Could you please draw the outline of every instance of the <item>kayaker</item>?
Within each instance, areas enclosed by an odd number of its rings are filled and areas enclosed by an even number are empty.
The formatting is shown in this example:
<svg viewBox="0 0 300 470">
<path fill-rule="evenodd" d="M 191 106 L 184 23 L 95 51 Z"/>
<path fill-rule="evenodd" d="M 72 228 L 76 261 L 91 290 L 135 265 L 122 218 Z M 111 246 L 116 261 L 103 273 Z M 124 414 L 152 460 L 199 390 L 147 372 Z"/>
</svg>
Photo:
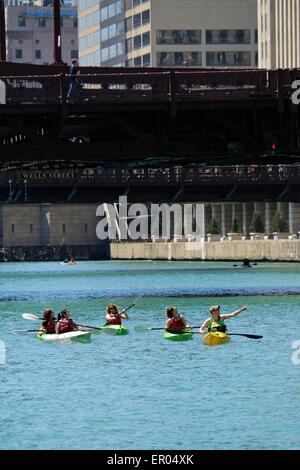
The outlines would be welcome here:
<svg viewBox="0 0 300 470">
<path fill-rule="evenodd" d="M 50 334 L 52 334 L 56 332 L 56 323 L 55 314 L 53 310 L 49 308 L 46 308 L 43 314 L 43 319 L 41 327 L 38 334 L 41 336 L 45 333 Z"/>
<path fill-rule="evenodd" d="M 168 319 L 166 323 L 166 328 L 168 331 L 175 330 L 177 330 L 175 331 L 186 329 L 187 325 L 185 318 L 179 313 L 177 307 L 173 306 L 169 306 L 171 307 L 168 307 L 166 312 Z"/>
<path fill-rule="evenodd" d="M 220 305 L 215 306 L 211 306 L 210 309 L 211 317 L 206 320 L 205 321 L 200 328 L 199 331 L 202 335 L 206 333 L 205 329 L 207 328 L 208 332 L 213 331 L 219 331 L 225 333 L 227 329 L 227 327 L 224 322 L 224 320 L 232 318 L 235 316 L 248 309 L 246 305 L 237 310 L 232 312 L 228 314 L 220 315 Z"/>
<path fill-rule="evenodd" d="M 114 304 L 110 304 L 107 306 L 106 313 L 106 324 L 117 325 L 121 325 L 122 323 L 121 319 L 125 319 L 127 320 L 129 318 L 126 312 L 120 312 L 119 308 Z"/>
<path fill-rule="evenodd" d="M 61 333 L 65 333 L 77 330 L 80 328 L 77 328 L 74 322 L 71 317 L 69 309 L 65 309 L 60 312 L 58 316 L 58 320 L 56 326 L 56 333 L 61 334 Z"/>
</svg>

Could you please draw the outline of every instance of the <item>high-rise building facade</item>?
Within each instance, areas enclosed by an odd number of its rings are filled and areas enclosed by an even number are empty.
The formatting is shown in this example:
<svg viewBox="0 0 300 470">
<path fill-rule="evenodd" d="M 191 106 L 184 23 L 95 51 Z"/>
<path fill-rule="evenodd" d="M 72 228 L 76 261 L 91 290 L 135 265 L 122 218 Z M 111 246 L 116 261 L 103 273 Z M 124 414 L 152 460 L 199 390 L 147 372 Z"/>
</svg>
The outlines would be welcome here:
<svg viewBox="0 0 300 470">
<path fill-rule="evenodd" d="M 112 66 L 205 67 L 257 67 L 257 0 L 79 0 L 79 50 L 80 64 L 85 66 L 94 65 Z"/>
<path fill-rule="evenodd" d="M 5 7 L 6 21 L 7 61 L 40 64 L 49 64 L 54 62 L 53 40 L 53 10 L 52 6 L 46 7 L 29 6 L 27 4 L 19 6 L 9 6 Z M 78 58 L 78 32 L 77 7 L 61 7 L 61 30 L 62 60 L 67 63 L 71 63 L 71 59 Z"/>
<path fill-rule="evenodd" d="M 259 62 L 259 67 L 268 69 L 287 68 L 300 68 L 300 0 L 258 0 L 258 22 L 259 42 L 258 46 Z"/>
</svg>

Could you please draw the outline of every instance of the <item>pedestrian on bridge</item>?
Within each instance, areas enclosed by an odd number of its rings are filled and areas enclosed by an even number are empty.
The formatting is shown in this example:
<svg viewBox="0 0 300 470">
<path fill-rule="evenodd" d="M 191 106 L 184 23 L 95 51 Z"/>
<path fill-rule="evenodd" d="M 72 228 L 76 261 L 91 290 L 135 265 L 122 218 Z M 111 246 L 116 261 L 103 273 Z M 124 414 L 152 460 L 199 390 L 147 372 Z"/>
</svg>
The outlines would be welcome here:
<svg viewBox="0 0 300 470">
<path fill-rule="evenodd" d="M 67 100 L 71 100 L 79 95 L 82 89 L 82 85 L 80 80 L 79 77 L 80 73 L 77 59 L 73 59 L 72 62 L 72 66 L 71 64 L 69 73 L 70 77 L 70 81 L 69 88 L 67 95 Z"/>
</svg>

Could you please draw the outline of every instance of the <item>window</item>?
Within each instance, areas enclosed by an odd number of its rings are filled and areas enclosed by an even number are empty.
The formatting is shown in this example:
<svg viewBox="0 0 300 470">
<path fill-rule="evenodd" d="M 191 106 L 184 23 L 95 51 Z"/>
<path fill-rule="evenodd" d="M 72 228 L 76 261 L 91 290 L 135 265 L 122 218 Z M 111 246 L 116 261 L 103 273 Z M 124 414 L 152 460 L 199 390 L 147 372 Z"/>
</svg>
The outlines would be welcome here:
<svg viewBox="0 0 300 470">
<path fill-rule="evenodd" d="M 62 224 L 62 233 L 65 234 L 66 232 L 66 224 Z"/>
<path fill-rule="evenodd" d="M 133 16 L 133 27 L 136 28 L 140 27 L 141 25 L 141 14 L 137 14 Z"/>
<path fill-rule="evenodd" d="M 157 53 L 157 66 L 175 66 L 179 67 L 200 66 L 202 65 L 202 53 L 197 51 L 180 51 L 176 52 L 161 52 Z"/>
<path fill-rule="evenodd" d="M 15 234 L 15 224 L 12 224 L 11 227 L 12 234 Z"/>
<path fill-rule="evenodd" d="M 134 49 L 138 49 L 141 48 L 141 37 L 140 35 L 135 37 L 134 37 L 133 41 L 134 45 Z"/>
<path fill-rule="evenodd" d="M 35 50 L 35 58 L 36 60 L 40 60 L 41 58 L 41 50 Z"/>
<path fill-rule="evenodd" d="M 45 17 L 42 17 L 38 18 L 38 26 L 41 27 L 45 27 L 46 25 L 46 19 Z"/>
<path fill-rule="evenodd" d="M 251 66 L 251 52 L 237 51 L 228 52 L 226 51 L 220 51 L 216 52 L 206 52 L 206 65 L 209 66 Z"/>
<path fill-rule="evenodd" d="M 73 59 L 78 59 L 78 50 L 76 49 L 77 50 L 73 49 L 75 50 L 71 50 L 70 54 L 70 58 Z"/>
<path fill-rule="evenodd" d="M 37 38 L 35 41 L 36 46 L 37 45 L 41 43 L 40 42 Z"/>
<path fill-rule="evenodd" d="M 18 27 L 25 27 L 26 25 L 26 18 L 23 16 L 18 16 Z"/>
<path fill-rule="evenodd" d="M 141 58 L 140 56 L 135 58 L 134 59 L 134 66 L 138 67 L 141 66 Z"/>
<path fill-rule="evenodd" d="M 201 30 L 157 30 L 156 37 L 157 44 L 201 44 Z"/>
<path fill-rule="evenodd" d="M 143 25 L 149 23 L 150 21 L 150 10 L 147 10 L 142 12 L 142 23 Z"/>
<path fill-rule="evenodd" d="M 144 47 L 150 44 L 150 32 L 147 32 L 143 34 L 142 37 L 142 41 L 143 47 Z"/>
<path fill-rule="evenodd" d="M 60 19 L 60 26 L 63 27 L 64 26 L 64 22 L 62 16 Z"/>
<path fill-rule="evenodd" d="M 132 29 L 132 17 L 128 18 L 126 20 L 125 29 L 126 27 L 126 32 L 130 32 Z"/>
<path fill-rule="evenodd" d="M 143 66 L 146 67 L 150 66 L 150 54 L 147 54 L 143 55 Z"/>
<path fill-rule="evenodd" d="M 85 233 L 89 232 L 88 231 L 88 225 L 86 222 L 84 225 Z"/>
<path fill-rule="evenodd" d="M 30 224 L 29 230 L 32 235 L 33 232 L 33 224 Z"/>
<path fill-rule="evenodd" d="M 17 59 L 21 59 L 23 58 L 22 49 L 16 49 L 15 52 L 15 58 Z"/>
<path fill-rule="evenodd" d="M 250 44 L 250 30 L 206 30 L 206 43 L 209 44 Z"/>
<path fill-rule="evenodd" d="M 73 20 L 73 26 L 74 28 L 78 28 L 78 19 L 76 18 L 74 19 Z"/>
<path fill-rule="evenodd" d="M 141 0 L 132 0 L 132 7 L 135 7 L 140 5 L 141 4 Z"/>
</svg>

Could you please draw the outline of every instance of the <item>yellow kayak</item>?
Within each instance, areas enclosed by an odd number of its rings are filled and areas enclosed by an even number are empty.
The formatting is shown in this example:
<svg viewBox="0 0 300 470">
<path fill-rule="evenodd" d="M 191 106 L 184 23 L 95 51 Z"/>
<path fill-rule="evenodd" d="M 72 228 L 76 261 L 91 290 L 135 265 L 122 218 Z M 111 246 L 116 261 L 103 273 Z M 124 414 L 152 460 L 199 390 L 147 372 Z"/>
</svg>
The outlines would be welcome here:
<svg viewBox="0 0 300 470">
<path fill-rule="evenodd" d="M 225 333 L 217 331 L 207 332 L 203 337 L 203 340 L 204 344 L 209 345 L 217 345 L 225 343 L 229 341 L 230 340 L 230 336 Z"/>
</svg>

